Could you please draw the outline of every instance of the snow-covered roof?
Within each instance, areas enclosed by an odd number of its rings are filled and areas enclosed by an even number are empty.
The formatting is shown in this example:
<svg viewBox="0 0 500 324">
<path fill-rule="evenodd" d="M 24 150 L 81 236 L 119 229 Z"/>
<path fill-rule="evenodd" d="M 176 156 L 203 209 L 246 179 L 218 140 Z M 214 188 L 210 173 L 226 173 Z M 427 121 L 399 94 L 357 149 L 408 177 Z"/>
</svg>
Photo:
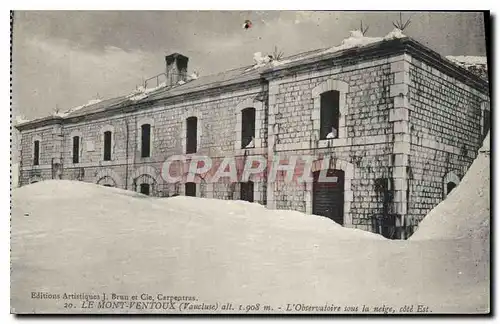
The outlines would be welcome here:
<svg viewBox="0 0 500 324">
<path fill-rule="evenodd" d="M 59 117 L 68 118 L 102 111 L 120 106 L 124 106 L 131 104 L 164 99 L 186 94 L 208 90 L 235 84 L 240 84 L 245 82 L 259 80 L 263 74 L 271 71 L 287 69 L 299 65 L 312 63 L 329 55 L 341 55 L 342 52 L 355 48 L 373 47 L 377 44 L 399 39 L 407 39 L 415 43 L 417 42 L 407 38 L 399 29 L 395 29 L 383 37 L 369 37 L 365 36 L 359 31 L 351 31 L 350 36 L 345 39 L 338 45 L 326 48 L 318 49 L 291 55 L 279 60 L 271 59 L 266 55 L 259 53 L 254 54 L 254 64 L 210 75 L 204 75 L 199 77 L 196 73 L 191 74 L 188 78 L 187 82 L 180 82 L 175 85 L 167 87 L 164 83 L 155 87 L 145 89 L 141 87 L 133 91 L 126 95 L 97 102 L 91 102 L 69 110 L 62 114 L 58 114 Z M 467 67 L 462 67 L 469 70 Z"/>
<path fill-rule="evenodd" d="M 257 68 L 266 66 L 270 66 L 274 67 L 281 66 L 308 58 L 319 56 L 330 53 L 334 53 L 353 48 L 362 47 L 379 42 L 402 38 L 406 38 L 407 36 L 403 34 L 401 30 L 396 28 L 384 37 L 370 37 L 363 35 L 362 31 L 356 30 L 350 31 L 350 36 L 342 41 L 340 45 L 327 48 L 322 50 L 318 50 L 304 53 L 294 56 L 285 58 L 281 60 L 275 60 L 266 55 L 264 57 L 260 51 L 254 54 L 255 65 L 251 68 Z"/>
<path fill-rule="evenodd" d="M 466 65 L 487 65 L 487 58 L 484 56 L 446 56 L 446 58 L 450 60 L 459 64 Z"/>
<path fill-rule="evenodd" d="M 16 125 L 19 125 L 30 122 L 30 120 L 25 118 L 25 117 L 21 115 L 17 115 L 14 119 L 13 123 Z"/>
<path fill-rule="evenodd" d="M 446 59 L 450 60 L 455 64 L 467 70 L 484 79 L 488 79 L 488 75 L 487 58 L 484 56 L 446 56 Z"/>
<path fill-rule="evenodd" d="M 60 111 L 54 113 L 55 116 L 64 117 L 66 117 L 73 112 L 78 111 L 86 107 L 91 106 L 92 106 L 101 102 L 103 100 L 99 99 L 90 99 L 86 104 L 74 107 L 66 110 L 62 112 L 58 112 Z"/>
</svg>

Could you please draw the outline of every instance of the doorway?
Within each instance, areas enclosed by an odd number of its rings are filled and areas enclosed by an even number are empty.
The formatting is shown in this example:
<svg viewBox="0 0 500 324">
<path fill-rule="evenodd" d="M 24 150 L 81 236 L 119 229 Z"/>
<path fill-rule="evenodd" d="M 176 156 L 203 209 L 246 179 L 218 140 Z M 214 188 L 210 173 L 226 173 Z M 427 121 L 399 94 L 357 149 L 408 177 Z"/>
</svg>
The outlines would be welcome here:
<svg viewBox="0 0 500 324">
<path fill-rule="evenodd" d="M 142 183 L 141 185 L 140 183 L 140 193 L 146 195 L 150 196 L 150 185 L 146 183 Z"/>
<path fill-rule="evenodd" d="M 313 197 L 312 210 L 313 214 L 328 217 L 340 225 L 344 225 L 344 171 L 332 169 L 328 169 L 326 172 L 326 178 L 322 180 L 320 176 L 321 171 L 313 172 L 313 191 L 312 193 Z"/>
</svg>

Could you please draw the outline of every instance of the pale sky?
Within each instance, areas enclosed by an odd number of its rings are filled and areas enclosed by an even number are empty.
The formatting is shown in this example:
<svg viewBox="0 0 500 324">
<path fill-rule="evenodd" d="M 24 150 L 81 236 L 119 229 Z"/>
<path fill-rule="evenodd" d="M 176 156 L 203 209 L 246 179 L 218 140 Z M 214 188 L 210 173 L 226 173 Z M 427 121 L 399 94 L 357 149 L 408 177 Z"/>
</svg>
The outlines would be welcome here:
<svg viewBox="0 0 500 324">
<path fill-rule="evenodd" d="M 189 57 L 189 72 L 196 70 L 202 75 L 215 73 L 253 63 L 253 52 L 272 52 L 275 45 L 287 55 L 337 45 L 349 35 L 349 31 L 358 28 L 362 19 L 364 25 L 369 25 L 367 36 L 383 36 L 393 29 L 392 22 L 400 16 L 398 12 L 334 12 L 260 11 L 235 12 L 207 11 L 203 12 L 161 11 L 51 11 L 17 11 L 14 16 L 13 47 L 13 115 L 23 115 L 29 119 L 49 115 L 55 108 L 66 109 L 83 104 L 98 96 L 108 98 L 129 93 L 146 78 L 165 71 L 164 55 L 179 52 Z M 411 17 L 412 22 L 404 33 L 443 55 L 485 55 L 484 23 L 482 13 L 416 13 L 404 12 L 403 17 Z M 246 18 L 253 22 L 253 27 L 247 31 L 241 27 Z"/>
</svg>

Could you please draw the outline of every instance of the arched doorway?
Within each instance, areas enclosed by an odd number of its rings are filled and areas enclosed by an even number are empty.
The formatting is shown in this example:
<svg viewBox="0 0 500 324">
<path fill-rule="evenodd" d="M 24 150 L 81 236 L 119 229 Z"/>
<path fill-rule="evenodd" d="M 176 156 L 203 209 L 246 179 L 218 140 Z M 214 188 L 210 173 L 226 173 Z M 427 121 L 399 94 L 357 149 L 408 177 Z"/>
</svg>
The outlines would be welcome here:
<svg viewBox="0 0 500 324">
<path fill-rule="evenodd" d="M 151 196 L 155 196 L 156 192 L 156 180 L 151 176 L 147 174 L 143 174 L 136 178 L 134 182 L 135 182 L 136 190 L 137 191 L 145 195 Z"/>
<path fill-rule="evenodd" d="M 329 169 L 323 172 L 319 171 L 313 172 L 312 209 L 313 214 L 327 217 L 341 225 L 344 225 L 344 184 L 345 180 L 344 171 L 333 169 Z M 326 173 L 326 177 L 322 174 Z"/>
<path fill-rule="evenodd" d="M 116 187 L 116 182 L 112 177 L 108 176 L 105 176 L 101 178 L 97 181 L 97 184 L 102 185 L 108 187 Z"/>
</svg>

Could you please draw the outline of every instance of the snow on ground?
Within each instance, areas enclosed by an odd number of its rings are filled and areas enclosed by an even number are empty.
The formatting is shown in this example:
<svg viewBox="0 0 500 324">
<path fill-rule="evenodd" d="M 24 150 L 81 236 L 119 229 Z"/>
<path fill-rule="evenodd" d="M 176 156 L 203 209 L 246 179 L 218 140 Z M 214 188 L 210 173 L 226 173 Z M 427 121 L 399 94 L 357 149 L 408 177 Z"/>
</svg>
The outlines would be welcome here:
<svg viewBox="0 0 500 324">
<path fill-rule="evenodd" d="M 161 310 L 63 309 L 64 301 L 30 299 L 30 292 L 71 293 L 117 293 L 128 294 L 147 293 L 197 297 L 200 303 L 270 304 L 276 313 L 284 311 L 287 304 L 354 306 L 391 306 L 398 312 L 403 305 L 427 305 L 432 312 L 487 312 L 489 308 L 489 248 L 481 237 L 488 232 L 483 232 L 489 183 L 486 173 L 490 162 L 480 156 L 471 168 L 472 175 L 468 175 L 444 204 L 453 203 L 453 215 L 446 209 L 446 221 L 432 212 L 412 239 L 405 241 L 391 241 L 371 233 L 344 228 L 325 218 L 292 211 L 273 211 L 254 203 L 188 197 L 152 198 L 133 192 L 81 182 L 48 180 L 13 190 L 11 242 L 11 306 L 14 312 L 166 312 Z M 474 198 L 482 203 L 476 206 Z M 477 184 L 472 183 L 475 176 Z"/>
<path fill-rule="evenodd" d="M 19 163 L 12 163 L 11 166 L 11 186 L 12 188 L 16 188 L 18 187 L 19 179 Z"/>
</svg>

